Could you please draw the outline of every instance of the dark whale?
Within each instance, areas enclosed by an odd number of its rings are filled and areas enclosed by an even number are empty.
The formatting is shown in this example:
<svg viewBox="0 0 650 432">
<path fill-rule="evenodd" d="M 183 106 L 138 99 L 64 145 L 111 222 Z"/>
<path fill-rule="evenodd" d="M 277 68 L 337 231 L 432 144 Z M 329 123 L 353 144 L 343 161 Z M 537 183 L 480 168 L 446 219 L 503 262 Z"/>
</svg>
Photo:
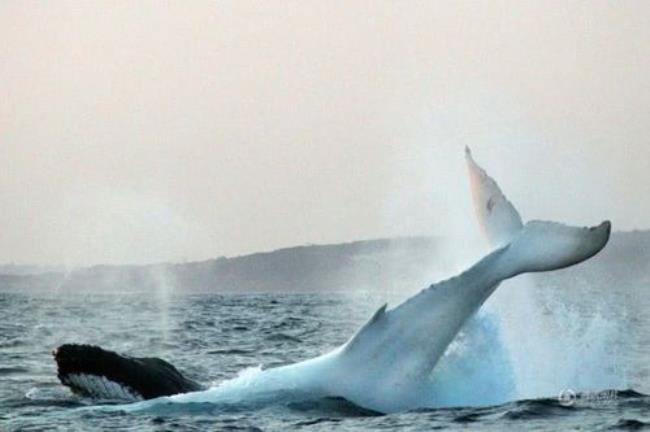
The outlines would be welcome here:
<svg viewBox="0 0 650 432">
<path fill-rule="evenodd" d="M 186 377 L 171 364 L 159 358 L 151 357 L 130 357 L 92 345 L 64 344 L 51 351 L 58 366 L 58 377 L 62 384 L 68 387 L 74 392 L 84 396 L 104 399 L 133 401 L 147 399 L 205 389 L 202 385 Z"/>
</svg>

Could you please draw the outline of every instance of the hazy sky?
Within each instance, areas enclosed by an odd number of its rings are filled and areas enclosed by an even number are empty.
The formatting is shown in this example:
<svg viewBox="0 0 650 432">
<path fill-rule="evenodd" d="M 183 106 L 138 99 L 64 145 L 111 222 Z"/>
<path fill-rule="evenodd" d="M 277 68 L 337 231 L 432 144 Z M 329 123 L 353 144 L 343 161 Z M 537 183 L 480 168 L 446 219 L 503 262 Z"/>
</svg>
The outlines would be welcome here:
<svg viewBox="0 0 650 432">
<path fill-rule="evenodd" d="M 650 227 L 650 1 L 614 1 L 332 2 L 114 1 L 36 2 L 0 1 L 0 262 L 82 264 L 204 259 L 300 244 L 419 234 L 456 235 L 474 229 L 462 148 L 466 145 L 498 180 L 526 218 L 554 219 L 588 225 L 609 217 L 617 230 Z"/>
</svg>

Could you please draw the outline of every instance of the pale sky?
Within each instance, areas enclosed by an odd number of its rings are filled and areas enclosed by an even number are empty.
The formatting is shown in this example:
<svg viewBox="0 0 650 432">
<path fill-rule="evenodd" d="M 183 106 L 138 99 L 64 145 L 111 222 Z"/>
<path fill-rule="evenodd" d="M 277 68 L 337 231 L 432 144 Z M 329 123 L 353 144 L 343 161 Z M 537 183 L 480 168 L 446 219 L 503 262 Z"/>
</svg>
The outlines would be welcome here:
<svg viewBox="0 0 650 432">
<path fill-rule="evenodd" d="M 650 2 L 644 1 L 426 1 L 313 1 L 180 1 L 32 2 L 4 0 L 0 3 L 0 262 L 68 264 L 137 263 L 206 259 L 308 243 L 327 243 L 401 235 L 460 235 L 474 229 L 463 155 L 464 145 L 472 146 L 476 159 L 495 177 L 524 216 L 584 225 L 611 218 L 616 230 L 650 227 Z"/>
</svg>

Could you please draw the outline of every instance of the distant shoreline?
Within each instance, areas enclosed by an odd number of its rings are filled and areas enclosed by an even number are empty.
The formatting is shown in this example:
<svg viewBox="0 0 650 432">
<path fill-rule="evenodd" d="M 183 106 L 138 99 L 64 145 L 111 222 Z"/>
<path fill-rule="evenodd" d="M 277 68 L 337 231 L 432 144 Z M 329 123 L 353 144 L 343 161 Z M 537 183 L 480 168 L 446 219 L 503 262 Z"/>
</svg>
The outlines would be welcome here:
<svg viewBox="0 0 650 432">
<path fill-rule="evenodd" d="M 0 265 L 0 290 L 68 290 L 94 292 L 164 291 L 199 292 L 324 292 L 377 289 L 405 289 L 427 284 L 453 273 L 453 263 L 447 262 L 442 247 L 445 239 L 425 236 L 355 241 L 341 244 L 304 245 L 226 258 L 222 257 L 202 261 L 140 265 L 99 265 L 68 270 L 60 266 L 44 266 Z M 613 233 L 610 243 L 598 257 L 574 269 L 560 272 L 569 275 L 573 272 L 587 272 L 590 278 L 624 280 L 645 269 L 650 261 L 650 231 L 626 231 Z"/>
</svg>

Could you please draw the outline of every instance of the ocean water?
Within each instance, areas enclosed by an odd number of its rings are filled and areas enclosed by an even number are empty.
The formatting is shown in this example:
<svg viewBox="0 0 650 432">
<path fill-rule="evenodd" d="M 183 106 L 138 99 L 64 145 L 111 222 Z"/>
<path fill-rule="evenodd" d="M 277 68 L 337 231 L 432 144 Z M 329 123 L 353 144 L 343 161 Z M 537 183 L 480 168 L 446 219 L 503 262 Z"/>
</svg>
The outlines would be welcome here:
<svg viewBox="0 0 650 432">
<path fill-rule="evenodd" d="M 382 429 L 419 430 L 638 430 L 650 427 L 650 397 L 646 396 L 650 354 L 645 297 L 635 297 L 635 311 L 629 311 L 630 297 L 612 294 L 605 315 L 600 303 L 585 301 L 585 294 L 577 289 L 560 302 L 550 289 L 536 309 L 547 322 L 532 335 L 520 322 L 534 320 L 525 302 L 510 294 L 487 305 L 452 345 L 431 378 L 438 400 L 437 406 L 382 416 L 340 399 L 278 398 L 266 403 L 194 404 L 133 412 L 101 409 L 112 404 L 77 397 L 59 384 L 50 350 L 65 342 L 89 343 L 136 356 L 160 356 L 196 380 L 218 386 L 235 377 L 258 373 L 259 368 L 277 366 L 316 356 L 343 344 L 385 299 L 376 293 L 288 294 L 185 294 L 165 289 L 155 293 L 128 292 L 107 294 L 54 291 L 0 292 L 0 431 L 101 430 L 157 431 L 162 430 L 378 430 Z M 516 301 L 520 315 L 503 313 L 508 301 Z M 501 287 L 508 293 L 513 294 L 512 287 Z"/>
</svg>

